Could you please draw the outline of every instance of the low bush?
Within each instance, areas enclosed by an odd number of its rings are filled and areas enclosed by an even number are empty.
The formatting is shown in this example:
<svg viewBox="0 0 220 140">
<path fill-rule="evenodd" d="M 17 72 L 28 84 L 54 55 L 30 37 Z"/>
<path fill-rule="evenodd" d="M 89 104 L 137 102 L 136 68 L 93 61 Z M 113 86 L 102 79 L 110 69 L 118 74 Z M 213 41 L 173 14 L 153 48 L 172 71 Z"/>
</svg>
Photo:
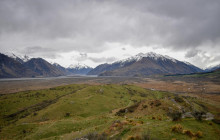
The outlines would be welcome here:
<svg viewBox="0 0 220 140">
<path fill-rule="evenodd" d="M 163 119 L 159 116 L 156 118 L 161 121 Z"/>
<path fill-rule="evenodd" d="M 194 137 L 194 133 L 190 130 L 183 130 L 183 134 L 187 135 L 191 137 Z"/>
<path fill-rule="evenodd" d="M 196 137 L 201 138 L 203 135 L 204 134 L 200 131 L 197 131 L 195 134 Z"/>
<path fill-rule="evenodd" d="M 217 124 L 220 124 L 220 119 L 215 119 L 217 118 L 213 119 L 213 122 Z"/>
<path fill-rule="evenodd" d="M 124 113 L 130 112 L 130 113 L 134 112 L 141 102 L 138 102 L 130 106 L 123 109 L 121 109 L 117 112 L 116 113 L 117 116 L 123 116 L 126 114 Z"/>
<path fill-rule="evenodd" d="M 182 117 L 182 113 L 177 111 L 175 112 L 169 112 L 168 115 L 169 116 L 172 118 L 172 121 L 180 121 Z"/>
<path fill-rule="evenodd" d="M 178 96 L 175 96 L 174 99 L 175 101 L 181 103 L 185 101 L 180 97 Z"/>
<path fill-rule="evenodd" d="M 174 132 L 182 133 L 183 129 L 182 125 L 179 124 L 175 124 L 177 125 L 172 126 L 171 130 Z"/>
<path fill-rule="evenodd" d="M 202 120 L 202 116 L 206 113 L 204 112 L 195 111 L 194 113 L 193 111 L 193 117 L 194 115 L 195 119 L 201 121 Z"/>
<path fill-rule="evenodd" d="M 147 108 L 149 106 L 145 105 L 142 105 L 143 108 Z"/>
<path fill-rule="evenodd" d="M 70 113 L 68 111 L 66 114 L 65 112 L 65 117 L 69 117 L 70 115 Z"/>
<path fill-rule="evenodd" d="M 35 116 L 39 113 L 35 112 L 34 111 L 33 116 Z"/>
</svg>

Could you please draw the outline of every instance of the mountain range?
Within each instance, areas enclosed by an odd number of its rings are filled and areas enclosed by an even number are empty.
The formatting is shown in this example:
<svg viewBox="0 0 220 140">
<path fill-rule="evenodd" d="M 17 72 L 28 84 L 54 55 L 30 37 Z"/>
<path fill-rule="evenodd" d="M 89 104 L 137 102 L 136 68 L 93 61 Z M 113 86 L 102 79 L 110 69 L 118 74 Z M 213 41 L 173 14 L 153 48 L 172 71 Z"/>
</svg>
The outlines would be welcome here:
<svg viewBox="0 0 220 140">
<path fill-rule="evenodd" d="M 67 71 L 70 71 L 68 72 L 81 75 L 85 75 L 93 69 L 92 67 L 86 66 L 88 65 L 78 63 L 77 65 L 70 65 L 67 69 L 66 67 Z"/>
<path fill-rule="evenodd" d="M 184 62 L 180 61 L 177 60 L 168 56 L 165 56 L 151 52 L 145 54 L 141 53 L 140 53 L 135 56 L 119 61 L 117 61 L 111 64 L 102 64 L 98 66 L 92 70 L 87 74 L 91 75 L 110 76 L 146 76 L 158 74 L 187 74 L 192 73 L 203 72 L 203 70 L 189 63 Z"/>
<path fill-rule="evenodd" d="M 14 54 L 0 54 L 0 78 L 28 77 L 51 77 L 67 75 L 88 75 L 111 76 L 145 76 L 154 75 L 177 74 L 186 74 L 213 71 L 220 68 L 220 65 L 210 68 L 203 70 L 187 62 L 183 62 L 170 57 L 165 55 L 161 55 L 153 52 L 147 53 L 140 53 L 136 55 L 123 60 L 118 61 L 111 63 L 107 63 L 99 65 L 94 69 L 90 67 L 83 64 L 71 65 L 66 68 L 56 63 L 52 64 L 41 58 L 30 58 L 26 55 L 22 57 Z"/>
<path fill-rule="evenodd" d="M 78 64 L 76 67 L 70 66 L 72 67 L 65 68 L 61 66 L 58 64 L 52 64 L 41 58 L 30 58 L 26 56 L 22 57 L 19 57 L 14 54 L 6 54 L 8 55 L 2 54 L 0 52 L 0 78 L 9 78 L 28 77 L 52 77 L 68 75 L 79 74 L 88 74 L 86 73 L 92 69 L 93 68 L 84 65 L 84 66 Z"/>
<path fill-rule="evenodd" d="M 220 69 L 220 64 L 218 65 L 209 67 L 205 69 L 205 72 L 209 72 L 214 71 Z"/>
</svg>

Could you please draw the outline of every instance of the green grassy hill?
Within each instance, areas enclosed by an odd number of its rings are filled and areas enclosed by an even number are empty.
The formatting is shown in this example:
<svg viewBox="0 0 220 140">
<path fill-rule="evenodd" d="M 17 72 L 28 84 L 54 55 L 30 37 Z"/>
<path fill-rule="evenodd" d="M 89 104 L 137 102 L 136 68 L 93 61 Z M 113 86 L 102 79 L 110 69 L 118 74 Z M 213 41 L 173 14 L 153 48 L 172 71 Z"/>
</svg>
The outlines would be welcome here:
<svg viewBox="0 0 220 140">
<path fill-rule="evenodd" d="M 206 140 L 215 139 L 220 137 L 220 125 L 216 123 L 203 119 L 209 119 L 205 115 L 209 112 L 214 115 L 215 122 L 219 121 L 220 107 L 210 101 L 210 103 L 194 97 L 177 95 L 167 92 L 147 90 L 136 86 L 128 85 L 99 85 L 95 86 L 78 84 L 79 85 L 71 85 L 42 90 L 28 91 L 5 95 L 0 96 L 0 139 L 43 139 L 47 140 L 54 139 L 74 139 L 84 137 L 91 139 L 164 139 L 197 139 Z M 197 116 L 204 116 L 200 122 L 193 117 L 180 119 L 182 113 L 185 117 L 188 111 L 199 119 Z M 175 119 L 178 121 L 171 121 Z"/>
</svg>

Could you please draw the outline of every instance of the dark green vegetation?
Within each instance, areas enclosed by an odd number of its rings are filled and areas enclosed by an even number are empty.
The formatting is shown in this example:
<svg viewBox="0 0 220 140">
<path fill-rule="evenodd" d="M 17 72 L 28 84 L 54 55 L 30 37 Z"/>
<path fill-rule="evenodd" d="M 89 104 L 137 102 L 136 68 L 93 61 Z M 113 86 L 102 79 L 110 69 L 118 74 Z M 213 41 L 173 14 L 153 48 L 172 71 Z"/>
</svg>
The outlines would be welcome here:
<svg viewBox="0 0 220 140">
<path fill-rule="evenodd" d="M 220 113 L 219 111 L 220 107 L 212 102 L 205 102 L 201 99 L 195 97 L 178 95 L 167 92 L 155 91 L 147 90 L 136 86 L 128 85 L 89 85 L 77 84 L 41 90 L 27 91 L 4 95 L 0 96 L 0 139 L 72 139 L 84 137 L 91 139 L 154 139 L 170 139 L 174 138 L 181 139 L 198 139 L 205 140 L 216 139 L 220 137 L 220 125 L 218 123 Z M 215 121 L 205 120 L 206 119 L 212 119 L 213 113 Z"/>
<path fill-rule="evenodd" d="M 170 77 L 168 76 L 172 77 L 174 76 L 175 77 L 195 77 L 210 78 L 220 78 L 220 69 L 217 69 L 217 70 L 209 72 L 198 73 L 186 74 L 181 74 L 169 75 L 165 75 L 165 77 Z"/>
</svg>

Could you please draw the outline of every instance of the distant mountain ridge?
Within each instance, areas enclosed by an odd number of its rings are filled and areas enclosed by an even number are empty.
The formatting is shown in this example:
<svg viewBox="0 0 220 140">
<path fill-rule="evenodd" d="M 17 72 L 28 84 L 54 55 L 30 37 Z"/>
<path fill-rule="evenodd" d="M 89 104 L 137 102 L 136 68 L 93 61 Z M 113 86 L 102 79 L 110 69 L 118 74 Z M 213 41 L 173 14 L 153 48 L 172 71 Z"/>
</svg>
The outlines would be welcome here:
<svg viewBox="0 0 220 140">
<path fill-rule="evenodd" d="M 45 60 L 41 58 L 33 58 L 28 61 L 24 63 L 24 66 L 30 69 L 41 76 L 46 77 L 57 76 L 61 76 L 66 74 L 64 73 L 60 70 Z"/>
<path fill-rule="evenodd" d="M 6 55 L 0 53 L 0 78 L 24 77 L 49 77 L 53 76 L 72 75 L 78 74 L 81 75 L 88 75 L 111 76 L 147 76 L 151 75 L 178 74 L 187 74 L 200 72 L 204 72 L 203 70 L 187 62 L 183 62 L 170 57 L 169 56 L 157 54 L 153 52 L 147 53 L 140 53 L 134 56 L 109 64 L 105 63 L 98 66 L 94 69 L 86 65 L 82 64 L 71 65 L 67 68 L 64 67 L 56 63 L 52 64 L 41 58 L 31 58 L 31 59 L 27 56 L 21 57 L 14 54 Z"/>
<path fill-rule="evenodd" d="M 9 57 L 6 55 L 0 53 L 0 78 L 7 78 L 24 77 L 29 77 L 38 76 L 38 74 L 26 67 L 21 63 L 18 61 L 14 59 Z"/>
<path fill-rule="evenodd" d="M 5 53 L 5 55 L 7 55 L 9 57 L 14 59 L 15 60 L 21 62 L 19 63 L 24 63 L 31 59 L 31 58 L 26 55 L 22 56 L 16 55 L 13 53 L 7 53 L 9 52 Z"/>
<path fill-rule="evenodd" d="M 92 68 L 83 64 L 71 65 L 67 68 L 64 67 L 56 63 L 52 64 L 41 58 L 31 58 L 26 55 L 23 56 L 17 55 L 13 53 L 8 53 L 4 54 L 1 54 L 8 58 L 4 65 L 7 65 L 7 61 L 10 61 L 8 60 L 15 62 L 14 64 L 16 64 L 23 68 L 23 74 L 14 68 L 10 69 L 8 66 L 7 70 L 3 70 L 3 68 L 0 68 L 4 71 L 4 75 L 2 71 L 2 73 L 0 76 L 1 77 L 7 78 L 14 77 L 49 77 L 54 76 L 73 75 L 79 74 L 82 75 L 86 75 L 90 70 L 91 72 Z M 5 71 L 7 71 L 12 74 L 5 74 L 8 72 Z M 28 73 L 24 71 L 28 69 Z M 1 64 L 4 62 L 0 61 Z"/>
<path fill-rule="evenodd" d="M 214 71 L 220 69 L 220 64 L 214 66 L 212 66 L 205 69 L 206 72 L 209 72 Z"/>
<path fill-rule="evenodd" d="M 153 52 L 150 52 L 145 54 L 141 53 L 123 60 L 117 61 L 111 64 L 102 64 L 98 66 L 92 70 L 88 73 L 89 75 L 110 76 L 145 76 L 157 74 L 186 74 L 191 73 L 202 72 L 203 70 L 191 64 L 180 61 L 177 60 L 168 56 L 161 55 Z"/>
<path fill-rule="evenodd" d="M 93 69 L 92 67 L 86 66 L 88 65 L 78 63 L 77 65 L 71 65 L 67 68 L 65 69 L 68 71 L 73 74 L 76 74 L 85 75 Z"/>
<path fill-rule="evenodd" d="M 59 69 L 65 73 L 65 75 L 86 75 L 87 73 L 93 69 L 93 68 L 88 66 L 84 64 L 79 64 L 79 63 L 76 65 L 71 64 L 70 66 L 66 68 L 56 63 L 52 64 L 57 67 Z"/>
<path fill-rule="evenodd" d="M 51 64 L 45 60 L 41 58 L 33 58 L 26 61 L 26 62 L 15 55 L 14 55 L 10 57 L 8 55 L 2 54 L 0 52 L 0 78 L 9 78 L 28 77 L 45 77 L 58 76 L 65 75 L 64 73 Z"/>
</svg>

